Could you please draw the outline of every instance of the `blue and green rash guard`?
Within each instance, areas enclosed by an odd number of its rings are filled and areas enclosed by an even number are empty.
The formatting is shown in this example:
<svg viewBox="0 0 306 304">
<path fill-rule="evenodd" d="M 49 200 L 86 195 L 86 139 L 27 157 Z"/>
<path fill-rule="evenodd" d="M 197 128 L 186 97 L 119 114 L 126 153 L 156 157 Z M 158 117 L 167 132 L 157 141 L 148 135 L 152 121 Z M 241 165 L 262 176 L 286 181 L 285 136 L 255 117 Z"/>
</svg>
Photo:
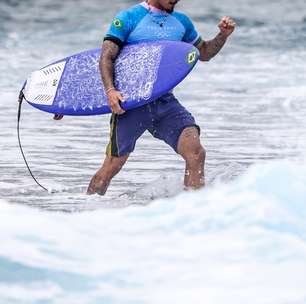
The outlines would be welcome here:
<svg viewBox="0 0 306 304">
<path fill-rule="evenodd" d="M 109 40 L 115 43 L 121 48 L 125 43 L 129 43 L 152 40 L 160 40 L 183 41 L 197 46 L 202 40 L 195 28 L 191 20 L 184 14 L 177 12 L 173 12 L 170 14 L 151 6 L 145 1 L 141 3 L 121 12 L 114 18 L 110 27 L 104 39 L 105 40 Z"/>
</svg>

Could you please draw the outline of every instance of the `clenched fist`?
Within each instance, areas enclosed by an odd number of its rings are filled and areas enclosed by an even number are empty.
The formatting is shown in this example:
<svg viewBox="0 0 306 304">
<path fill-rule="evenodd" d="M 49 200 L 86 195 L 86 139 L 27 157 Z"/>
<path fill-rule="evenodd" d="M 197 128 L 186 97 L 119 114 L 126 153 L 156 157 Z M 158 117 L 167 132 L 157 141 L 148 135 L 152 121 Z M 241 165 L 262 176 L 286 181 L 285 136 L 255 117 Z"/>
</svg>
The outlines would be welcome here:
<svg viewBox="0 0 306 304">
<path fill-rule="evenodd" d="M 232 18 L 227 16 L 226 16 L 222 18 L 218 25 L 218 26 L 220 30 L 221 34 L 223 34 L 226 38 L 230 36 L 233 32 L 235 30 L 236 24 Z"/>
</svg>

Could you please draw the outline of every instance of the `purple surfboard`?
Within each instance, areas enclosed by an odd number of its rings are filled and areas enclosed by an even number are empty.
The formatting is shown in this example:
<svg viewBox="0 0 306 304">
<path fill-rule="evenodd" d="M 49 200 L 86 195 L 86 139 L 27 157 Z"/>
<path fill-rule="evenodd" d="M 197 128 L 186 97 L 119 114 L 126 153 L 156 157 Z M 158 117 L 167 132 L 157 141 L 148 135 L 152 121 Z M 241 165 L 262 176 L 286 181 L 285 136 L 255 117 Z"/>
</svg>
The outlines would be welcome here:
<svg viewBox="0 0 306 304">
<path fill-rule="evenodd" d="M 68 115 L 97 115 L 111 112 L 107 102 L 106 94 L 102 83 L 98 64 L 101 52 L 101 48 L 77 54 L 55 62 L 31 74 L 27 80 L 24 92 L 26 101 L 34 107 L 47 112 Z M 144 42 L 126 45 L 121 51 L 115 63 L 115 86 L 123 95 L 126 101 L 122 104 L 122 108 L 126 110 L 141 106 L 155 100 L 172 89 L 186 77 L 199 59 L 199 52 L 194 46 L 183 42 L 167 41 L 157 41 L 153 42 Z"/>
</svg>

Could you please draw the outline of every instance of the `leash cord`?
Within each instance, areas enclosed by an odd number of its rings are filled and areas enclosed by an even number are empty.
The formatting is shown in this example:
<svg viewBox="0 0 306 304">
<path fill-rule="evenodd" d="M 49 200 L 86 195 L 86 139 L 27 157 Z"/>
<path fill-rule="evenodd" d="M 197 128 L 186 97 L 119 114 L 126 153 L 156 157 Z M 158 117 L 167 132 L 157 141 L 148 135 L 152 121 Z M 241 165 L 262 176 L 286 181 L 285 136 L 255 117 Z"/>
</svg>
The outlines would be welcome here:
<svg viewBox="0 0 306 304">
<path fill-rule="evenodd" d="M 39 187 L 48 192 L 50 191 L 47 191 L 49 190 L 39 183 L 33 174 L 29 166 L 27 161 L 21 144 L 20 133 L 20 126 L 21 108 L 24 97 L 23 88 L 24 90 L 25 84 L 19 94 L 18 103 L 19 103 L 18 107 L 17 124 L 17 132 L 19 147 L 24 161 L 29 172 L 31 176 Z"/>
</svg>

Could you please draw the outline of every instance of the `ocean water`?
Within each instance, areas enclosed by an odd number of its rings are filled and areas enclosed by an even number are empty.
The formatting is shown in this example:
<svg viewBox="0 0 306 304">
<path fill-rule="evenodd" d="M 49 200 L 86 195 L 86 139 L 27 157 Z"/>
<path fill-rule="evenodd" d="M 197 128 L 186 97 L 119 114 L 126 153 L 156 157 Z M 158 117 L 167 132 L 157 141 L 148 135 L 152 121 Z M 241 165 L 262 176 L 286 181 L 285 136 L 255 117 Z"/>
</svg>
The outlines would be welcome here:
<svg viewBox="0 0 306 304">
<path fill-rule="evenodd" d="M 18 148 L 16 129 L 17 97 L 23 82 L 30 72 L 64 56 L 99 46 L 110 21 L 117 11 L 132 5 L 137 1 L 92 1 L 1 0 L 0 5 L 0 140 L 1 146 L 0 169 L 0 304 L 13 303 L 108 303 L 195 303 L 306 304 L 306 102 L 306 2 L 302 0 L 287 1 L 219 0 L 211 2 L 200 0 L 180 1 L 178 8 L 190 16 L 204 39 L 209 39 L 217 33 L 216 23 L 224 14 L 234 17 L 238 25 L 236 32 L 218 56 L 208 63 L 199 63 L 191 75 L 175 90 L 176 96 L 194 115 L 202 130 L 201 140 L 207 151 L 207 188 L 196 192 L 180 193 L 185 163 L 164 144 L 145 134 L 122 171 L 113 181 L 105 197 L 94 196 L 88 197 L 84 193 L 91 177 L 101 164 L 108 139 L 109 116 L 83 117 L 67 117 L 56 123 L 51 116 L 23 103 L 21 122 L 21 139 L 25 153 L 35 176 L 51 193 L 46 193 L 36 186 L 27 171 Z"/>
</svg>

